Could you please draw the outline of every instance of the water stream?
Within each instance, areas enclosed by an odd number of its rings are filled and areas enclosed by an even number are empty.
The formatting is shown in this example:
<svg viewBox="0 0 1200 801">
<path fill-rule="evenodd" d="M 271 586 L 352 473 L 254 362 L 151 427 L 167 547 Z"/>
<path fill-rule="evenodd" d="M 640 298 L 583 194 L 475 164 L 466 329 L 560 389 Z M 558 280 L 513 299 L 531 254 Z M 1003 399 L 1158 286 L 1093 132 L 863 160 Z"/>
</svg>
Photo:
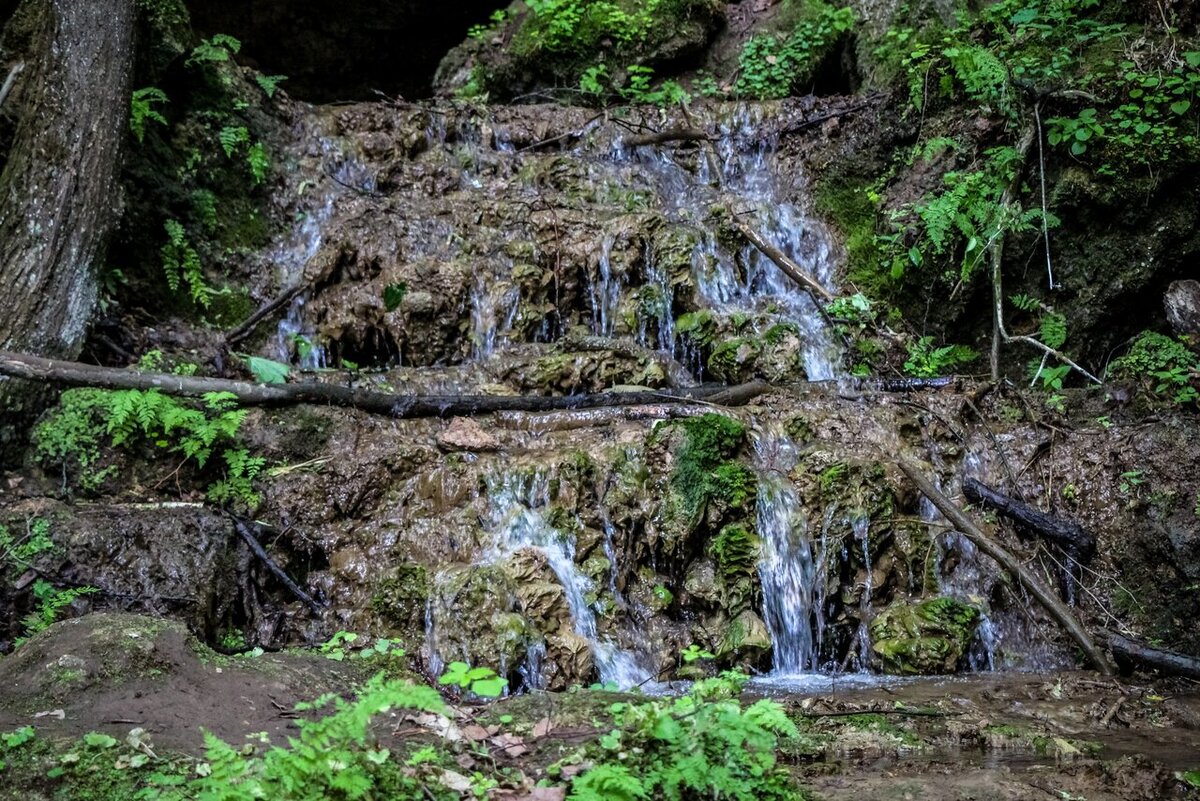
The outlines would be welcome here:
<svg viewBox="0 0 1200 801">
<path fill-rule="evenodd" d="M 591 580 L 582 574 L 575 561 L 575 541 L 570 535 L 552 526 L 543 515 L 550 503 L 551 474 L 539 469 L 531 475 L 518 472 L 505 472 L 492 475 L 488 481 L 489 514 L 488 527 L 494 537 L 491 549 L 484 557 L 485 561 L 498 562 L 525 548 L 533 548 L 542 553 L 565 593 L 575 632 L 588 641 L 601 683 L 612 683 L 624 689 L 644 684 L 653 678 L 652 673 L 637 663 L 637 656 L 598 634 L 596 615 L 586 597 L 593 588 Z M 537 675 L 536 665 L 526 663 L 524 670 L 531 678 Z"/>
</svg>

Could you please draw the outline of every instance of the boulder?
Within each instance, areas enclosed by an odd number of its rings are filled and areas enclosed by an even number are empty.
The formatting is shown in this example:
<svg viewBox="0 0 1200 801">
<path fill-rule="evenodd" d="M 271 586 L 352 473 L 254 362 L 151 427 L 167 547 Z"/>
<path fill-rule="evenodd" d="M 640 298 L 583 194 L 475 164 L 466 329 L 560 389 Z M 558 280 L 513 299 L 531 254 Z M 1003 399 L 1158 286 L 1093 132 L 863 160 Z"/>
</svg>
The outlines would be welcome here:
<svg viewBox="0 0 1200 801">
<path fill-rule="evenodd" d="M 881 612 L 870 624 L 873 656 L 877 667 L 888 673 L 905 674 L 936 674 L 953 672 L 969 646 L 981 616 L 977 608 L 949 597 L 939 597 L 915 603 L 899 601 Z"/>
</svg>

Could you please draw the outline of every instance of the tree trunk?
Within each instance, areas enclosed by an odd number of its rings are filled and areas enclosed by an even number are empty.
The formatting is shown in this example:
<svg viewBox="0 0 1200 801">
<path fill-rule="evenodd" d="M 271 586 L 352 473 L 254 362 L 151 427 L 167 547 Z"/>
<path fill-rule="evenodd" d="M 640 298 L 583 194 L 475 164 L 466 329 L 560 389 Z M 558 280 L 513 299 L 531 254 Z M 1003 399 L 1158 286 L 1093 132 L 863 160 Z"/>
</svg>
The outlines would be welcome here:
<svg viewBox="0 0 1200 801">
<path fill-rule="evenodd" d="M 24 62 L 3 107 L 15 118 L 15 132 L 0 178 L 0 283 L 4 312 L 0 316 L 0 349 L 13 349 L 55 357 L 73 357 L 79 354 L 96 299 L 95 263 L 119 214 L 119 156 L 127 125 L 134 42 L 134 0 L 25 0 L 4 30 L 4 74 Z M 10 381 L 0 381 L 0 409 L 13 427 L 32 404 Z"/>
</svg>

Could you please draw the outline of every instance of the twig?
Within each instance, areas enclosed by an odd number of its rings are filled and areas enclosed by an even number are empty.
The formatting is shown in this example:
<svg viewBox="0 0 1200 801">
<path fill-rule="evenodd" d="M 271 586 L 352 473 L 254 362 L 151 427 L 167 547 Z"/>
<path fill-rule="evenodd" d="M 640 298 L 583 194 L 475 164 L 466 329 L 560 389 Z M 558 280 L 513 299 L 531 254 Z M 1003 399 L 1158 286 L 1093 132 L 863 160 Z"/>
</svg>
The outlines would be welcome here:
<svg viewBox="0 0 1200 801">
<path fill-rule="evenodd" d="M 287 574 L 267 553 L 246 522 L 229 512 L 229 517 L 233 521 L 236 531 L 248 545 L 251 551 L 285 586 L 315 614 L 319 614 L 323 611 L 323 607 L 293 581 Z"/>
<path fill-rule="evenodd" d="M 0 105 L 3 105 L 15 84 L 17 76 L 25 69 L 25 62 L 17 62 L 11 69 L 0 90 Z"/>
</svg>

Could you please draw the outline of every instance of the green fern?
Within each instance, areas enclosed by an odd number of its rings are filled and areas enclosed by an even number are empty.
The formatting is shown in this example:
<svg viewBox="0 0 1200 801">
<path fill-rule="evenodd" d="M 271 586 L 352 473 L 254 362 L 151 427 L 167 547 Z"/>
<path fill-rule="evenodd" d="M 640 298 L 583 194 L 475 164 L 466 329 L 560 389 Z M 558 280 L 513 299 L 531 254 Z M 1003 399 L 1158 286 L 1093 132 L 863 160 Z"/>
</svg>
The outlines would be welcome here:
<svg viewBox="0 0 1200 801">
<path fill-rule="evenodd" d="M 271 75 L 257 74 L 255 78 L 256 83 L 269 98 L 273 98 L 282 82 L 287 80 L 287 76 L 283 75 Z"/>
<path fill-rule="evenodd" d="M 167 120 L 154 106 L 169 102 L 168 98 L 164 92 L 156 87 L 151 86 L 136 90 L 132 93 L 129 124 L 132 132 L 139 143 L 143 143 L 148 122 L 155 122 L 164 126 L 168 124 Z"/>
<path fill-rule="evenodd" d="M 269 173 L 270 167 L 270 159 L 265 146 L 262 142 L 255 142 L 248 150 L 246 158 L 250 172 L 255 184 L 261 184 Z"/>
<path fill-rule="evenodd" d="M 234 37 L 226 34 L 216 34 L 210 38 L 201 41 L 194 49 L 185 63 L 186 66 L 193 66 L 199 64 L 213 64 L 227 62 L 236 54 L 240 52 L 241 42 Z"/>
<path fill-rule="evenodd" d="M 227 157 L 232 157 L 240 147 L 249 143 L 251 138 L 249 131 L 245 126 L 234 126 L 230 125 L 222 128 L 218 133 L 218 140 L 224 152 Z"/>
<path fill-rule="evenodd" d="M 168 239 L 160 250 L 162 265 L 171 292 L 179 292 L 181 285 L 186 284 L 189 298 L 197 305 L 207 309 L 211 302 L 212 290 L 206 283 L 199 254 L 191 244 L 184 226 L 177 219 L 168 219 L 163 223 Z"/>
</svg>

